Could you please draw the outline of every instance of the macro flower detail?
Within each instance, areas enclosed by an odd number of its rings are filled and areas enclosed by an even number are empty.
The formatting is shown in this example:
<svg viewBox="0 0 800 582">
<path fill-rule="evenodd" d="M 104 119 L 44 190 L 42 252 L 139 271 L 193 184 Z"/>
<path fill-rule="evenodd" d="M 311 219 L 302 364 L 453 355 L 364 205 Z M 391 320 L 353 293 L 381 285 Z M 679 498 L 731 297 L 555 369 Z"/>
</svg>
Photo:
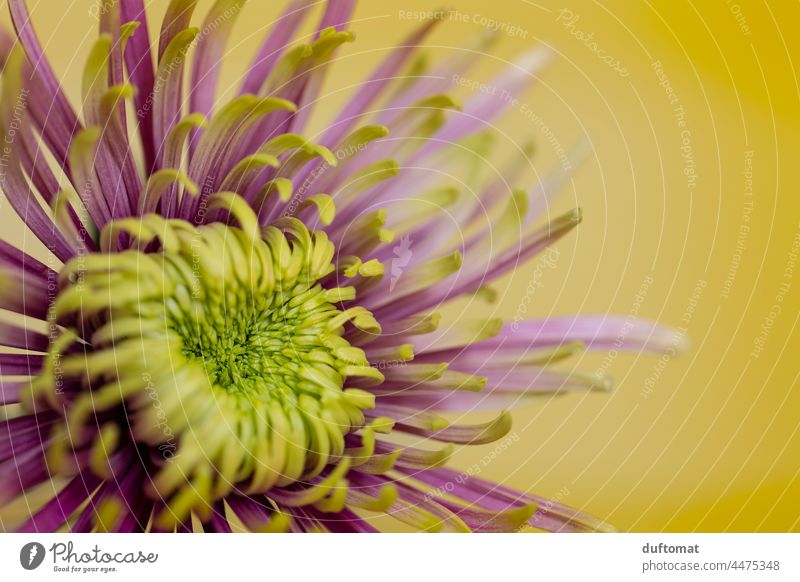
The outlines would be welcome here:
<svg viewBox="0 0 800 582">
<path fill-rule="evenodd" d="M 209 199 L 210 209 L 230 199 L 247 230 L 217 222 L 195 228 L 183 221 L 165 221 L 154 213 L 132 223 L 129 218 L 107 224 L 102 237 L 101 252 L 68 261 L 59 275 L 64 285 L 53 306 L 56 323 L 66 331 L 49 355 L 44 369 L 60 368 L 60 381 L 81 388 L 68 401 L 64 424 L 57 426 L 48 456 L 49 466 L 57 471 L 64 460 L 88 447 L 90 467 L 99 475 L 111 477 L 109 467 L 124 429 L 129 426 L 132 443 L 163 451 L 168 437 L 178 437 L 174 462 L 154 462 L 150 494 L 156 499 L 175 498 L 172 511 L 161 518 L 168 523 L 176 515 L 185 520 L 191 510 L 208 519 L 210 500 L 220 500 L 236 486 L 256 494 L 318 476 L 333 458 L 340 458 L 345 450 L 344 436 L 364 425 L 364 409 L 374 407 L 374 395 L 359 388 L 342 388 L 346 379 L 357 378 L 378 385 L 384 376 L 368 362 L 363 350 L 350 346 L 343 336 L 345 322 L 376 334 L 381 330 L 367 310 L 356 307 L 340 312 L 335 305 L 355 298 L 354 288 L 324 288 L 317 282 L 332 272 L 333 245 L 322 232 L 310 233 L 298 219 L 284 218 L 261 230 L 252 209 L 234 195 L 216 194 Z M 55 411 L 63 407 L 53 374 L 40 374 L 31 385 L 38 405 L 26 404 L 31 411 L 55 402 Z M 160 251 L 146 254 L 133 249 L 112 254 L 111 244 L 122 231 L 135 238 L 135 245 L 146 248 L 157 231 Z M 70 350 L 79 338 L 86 338 L 92 350 Z"/>
<path fill-rule="evenodd" d="M 391 518 L 422 531 L 515 531 L 526 526 L 552 531 L 604 531 L 608 524 L 558 503 L 459 472 L 446 464 L 456 447 L 494 443 L 511 431 L 510 409 L 536 397 L 611 388 L 608 377 L 562 369 L 558 364 L 584 349 L 664 350 L 675 346 L 671 332 L 639 320 L 606 316 L 562 317 L 505 324 L 497 317 L 446 319 L 437 309 L 458 296 L 491 302 L 491 284 L 571 231 L 582 219 L 577 209 L 540 225 L 551 195 L 565 178 L 556 171 L 542 188 L 511 190 L 524 164 L 512 161 L 497 180 L 473 176 L 467 147 L 489 153 L 488 125 L 504 108 L 483 94 L 461 105 L 447 94 L 447 76 L 466 72 L 492 39 L 428 72 L 425 59 L 415 58 L 437 21 L 426 22 L 383 61 L 315 140 L 304 136 L 312 110 L 322 107 L 321 86 L 339 48 L 355 38 L 346 29 L 354 1 L 328 0 L 313 38 L 293 40 L 316 1 L 294 0 L 267 36 L 232 99 L 217 103 L 219 66 L 244 0 L 217 0 L 199 27 L 191 27 L 195 0 L 171 0 L 156 41 L 152 43 L 142 0 L 106 0 L 99 11 L 101 34 L 93 46 L 82 76 L 82 114 L 76 113 L 43 54 L 23 0 L 8 1 L 17 36 L 0 41 L 3 65 L 0 122 L 8 145 L 0 184 L 9 203 L 48 252 L 40 258 L 0 240 L 0 308 L 17 317 L 0 323 L 0 403 L 0 506 L 50 487 L 20 531 L 229 531 L 233 530 L 374 532 L 373 517 Z M 511 95 L 525 88 L 548 58 L 538 48 L 500 75 L 494 84 Z M 478 410 L 495 414 L 488 422 L 461 422 L 461 416 Z M 462 176 L 469 189 L 448 183 L 447 175 Z"/>
</svg>

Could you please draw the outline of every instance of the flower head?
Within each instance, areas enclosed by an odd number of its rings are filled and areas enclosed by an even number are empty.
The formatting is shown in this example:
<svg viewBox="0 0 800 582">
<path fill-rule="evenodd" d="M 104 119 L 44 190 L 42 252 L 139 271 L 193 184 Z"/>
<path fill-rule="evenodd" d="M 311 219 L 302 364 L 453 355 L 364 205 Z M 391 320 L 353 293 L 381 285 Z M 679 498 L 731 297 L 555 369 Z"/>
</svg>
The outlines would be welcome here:
<svg viewBox="0 0 800 582">
<path fill-rule="evenodd" d="M 446 322 L 435 309 L 458 296 L 490 297 L 489 284 L 568 233 L 581 219 L 577 209 L 536 228 L 557 174 L 547 190 L 509 190 L 520 164 L 511 164 L 500 180 L 483 183 L 469 176 L 463 144 L 486 147 L 485 127 L 503 108 L 483 94 L 461 107 L 444 93 L 443 75 L 425 75 L 413 56 L 437 22 L 425 23 L 364 82 L 317 140 L 301 136 L 336 50 L 354 38 L 346 29 L 353 1 L 329 0 L 313 39 L 292 41 L 315 2 L 294 0 L 264 42 L 232 100 L 216 103 L 219 63 L 244 0 L 217 0 L 199 27 L 191 27 L 194 0 L 171 0 L 156 43 L 151 44 L 142 0 L 103 1 L 100 33 L 84 69 L 82 114 L 75 112 L 42 53 L 23 0 L 9 0 L 17 37 L 0 43 L 4 66 L 0 122 L 8 145 L 0 184 L 9 202 L 52 256 L 43 261 L 0 241 L 0 307 L 19 319 L 0 324 L 0 396 L 7 420 L 0 422 L 0 505 L 44 483 L 53 483 L 53 495 L 20 530 L 231 531 L 232 524 L 256 531 L 374 531 L 368 516 L 380 512 L 421 530 L 508 531 L 527 525 L 556 532 L 604 529 L 607 525 L 572 509 L 445 467 L 454 446 L 487 444 L 507 436 L 512 425 L 507 409 L 533 396 L 609 388 L 606 377 L 561 371 L 556 363 L 583 348 L 662 349 L 670 335 L 642 321 L 609 317 L 574 317 L 516 322 L 511 326 L 489 317 Z M 495 84 L 511 95 L 525 86 L 547 58 L 537 49 L 499 77 Z M 478 410 L 497 412 L 488 423 L 462 424 L 451 416 Z M 462 74 L 480 51 L 441 65 L 440 73 Z M 474 182 L 478 196 L 467 194 L 441 178 L 449 173 Z"/>
</svg>

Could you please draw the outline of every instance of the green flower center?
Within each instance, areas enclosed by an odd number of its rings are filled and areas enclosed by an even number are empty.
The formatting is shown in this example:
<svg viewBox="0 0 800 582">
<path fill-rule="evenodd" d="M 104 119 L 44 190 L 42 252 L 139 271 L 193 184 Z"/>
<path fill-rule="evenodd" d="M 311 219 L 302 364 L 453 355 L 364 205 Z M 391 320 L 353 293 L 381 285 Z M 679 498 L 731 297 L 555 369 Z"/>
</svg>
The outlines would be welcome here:
<svg viewBox="0 0 800 582">
<path fill-rule="evenodd" d="M 198 227 L 153 215 L 117 221 L 104 228 L 101 244 L 104 252 L 75 258 L 60 273 L 62 288 L 52 308 L 55 321 L 64 331 L 53 343 L 43 372 L 33 381 L 30 407 L 46 403 L 65 414 L 48 453 L 52 467 L 68 472 L 83 458 L 99 475 L 108 477 L 110 459 L 126 437 L 151 450 L 169 454 L 155 455 L 150 495 L 167 501 L 162 524 L 180 523 L 193 511 L 202 517 L 229 492 L 262 493 L 319 475 L 329 464 L 338 464 L 345 455 L 344 436 L 364 425 L 364 410 L 375 405 L 372 393 L 346 386 L 349 377 L 358 377 L 361 386 L 382 382 L 383 376 L 343 336 L 349 325 L 377 334 L 381 329 L 367 309 L 339 306 L 356 298 L 354 288 L 325 288 L 318 282 L 333 272 L 333 245 L 322 232 L 309 232 L 300 221 L 288 217 L 262 229 L 236 196 L 213 195 L 212 204 L 226 207 L 239 221 L 240 227 L 216 223 Z M 130 240 L 132 249 L 113 252 L 121 237 Z"/>
<path fill-rule="evenodd" d="M 249 398 L 276 399 L 296 406 L 298 396 L 309 387 L 303 384 L 303 370 L 318 361 L 333 364 L 323 372 L 341 387 L 342 381 L 335 366 L 335 355 L 325 345 L 325 337 L 320 335 L 318 326 L 303 325 L 309 321 L 323 321 L 341 313 L 331 304 L 329 295 L 318 285 L 310 287 L 305 283 L 297 283 L 292 289 L 276 290 L 269 294 L 254 294 L 244 286 L 234 284 L 222 293 L 207 291 L 185 306 L 174 304 L 167 314 L 167 327 L 180 337 L 182 354 L 189 360 L 201 363 L 211 383 L 233 395 Z"/>
</svg>

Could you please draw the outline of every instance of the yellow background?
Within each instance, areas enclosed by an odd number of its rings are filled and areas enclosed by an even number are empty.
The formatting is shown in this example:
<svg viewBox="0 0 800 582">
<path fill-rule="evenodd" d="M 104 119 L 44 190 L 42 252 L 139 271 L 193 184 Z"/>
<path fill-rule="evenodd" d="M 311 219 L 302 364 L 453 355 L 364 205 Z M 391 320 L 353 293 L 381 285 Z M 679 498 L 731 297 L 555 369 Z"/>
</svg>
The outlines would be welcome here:
<svg viewBox="0 0 800 582">
<path fill-rule="evenodd" d="M 800 57 L 797 2 L 602 1 L 455 0 L 448 3 L 462 17 L 446 20 L 429 40 L 433 57 L 448 56 L 482 30 L 477 14 L 520 28 L 521 32 L 500 31 L 499 41 L 470 77 L 485 81 L 517 54 L 542 43 L 554 49 L 554 62 L 521 101 L 540 116 L 564 146 L 588 136 L 595 149 L 551 209 L 554 214 L 580 204 L 585 212 L 584 224 L 560 243 L 556 269 L 544 269 L 531 314 L 631 313 L 644 280 L 653 277 L 638 314 L 678 327 L 687 313 L 691 350 L 658 366 L 658 358 L 639 354 L 619 355 L 608 369 L 617 382 L 613 394 L 572 395 L 515 411 L 515 433 L 521 438 L 484 468 L 480 475 L 556 499 L 604 518 L 624 531 L 800 531 L 799 353 L 800 265 L 786 274 L 792 243 L 800 232 L 798 189 L 800 178 L 800 90 L 794 60 Z M 401 16 L 401 11 L 431 10 L 430 0 L 362 1 L 352 26 L 358 40 L 343 50 L 325 91 L 355 85 L 381 57 L 419 22 Z M 72 96 L 78 95 L 81 66 L 97 30 L 89 1 L 29 0 L 36 26 L 50 59 Z M 282 3 L 251 0 L 238 22 L 225 71 L 226 82 L 235 80 L 258 42 L 259 34 L 277 15 Z M 538 145 L 530 178 L 542 174 L 557 161 L 551 145 L 520 109 L 513 108 L 497 126 L 508 135 L 497 140 L 500 159 L 531 137 Z M 697 178 L 690 190 L 681 153 L 681 131 L 652 64 L 657 60 L 685 111 Z M 536 260 L 497 287 L 502 299 L 485 309 L 512 319 L 531 279 Z M 745 210 L 745 156 L 752 151 L 752 209 L 749 232 L 739 241 Z M 750 355 L 784 283 L 790 284 L 758 358 Z M 619 61 L 630 73 L 622 78 L 573 32 L 592 34 L 598 48 Z M 459 451 L 452 464 L 466 468 L 492 449 L 490 444 L 482 450 Z M 340 91 L 327 96 L 323 113 L 332 114 L 348 95 Z M 573 363 L 590 372 L 603 364 L 603 355 L 591 355 Z M 3 237 L 21 241 L 16 225 L 9 230 L 4 223 Z M 580 17 L 568 29 L 560 9 Z M 152 2 L 152 15 L 160 18 L 166 2 Z M 743 243 L 740 264 L 736 267 L 736 241 Z M 647 381 L 654 383 L 650 394 L 642 395 Z M 455 91 L 464 100 L 468 90 Z"/>
</svg>

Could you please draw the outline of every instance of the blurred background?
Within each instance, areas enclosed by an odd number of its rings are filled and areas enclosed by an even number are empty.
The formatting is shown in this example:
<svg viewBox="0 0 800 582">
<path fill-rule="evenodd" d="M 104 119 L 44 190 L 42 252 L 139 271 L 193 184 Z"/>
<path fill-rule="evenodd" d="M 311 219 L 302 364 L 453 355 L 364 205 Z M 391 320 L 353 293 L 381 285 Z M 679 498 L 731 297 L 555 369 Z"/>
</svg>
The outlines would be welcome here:
<svg viewBox="0 0 800 582">
<path fill-rule="evenodd" d="M 531 141 L 536 145 L 522 188 L 534 185 L 552 170 L 566 167 L 565 156 L 583 141 L 593 146 L 585 162 L 571 172 L 562 192 L 547 211 L 552 217 L 579 205 L 585 211 L 583 224 L 559 243 L 557 260 L 535 259 L 495 286 L 498 298 L 491 305 L 462 301 L 447 308 L 454 317 L 477 309 L 512 320 L 525 302 L 530 318 L 580 312 L 645 317 L 675 328 L 691 345 L 685 353 L 660 358 L 642 354 L 590 354 L 571 361 L 577 369 L 608 372 L 616 382 L 611 394 L 573 394 L 517 409 L 510 445 L 498 451 L 491 445 L 458 451 L 451 464 L 464 469 L 479 464 L 480 475 L 590 512 L 626 531 L 800 531 L 800 408 L 798 319 L 800 315 L 800 86 L 794 60 L 800 58 L 800 3 L 747 0 L 692 1 L 450 0 L 426 49 L 433 61 L 457 54 L 493 28 L 497 39 L 464 84 L 453 83 L 453 94 L 464 102 L 519 55 L 541 44 L 551 48 L 554 59 L 497 123 L 492 161 L 500 165 Z M 361 1 L 352 25 L 357 41 L 344 47 L 323 92 L 325 107 L 313 124 L 320 129 L 374 65 L 431 13 L 430 0 Z M 96 35 L 98 0 L 29 0 L 33 20 L 47 54 L 69 93 L 78 99 L 83 62 Z M 281 2 L 252 1 L 238 20 L 225 65 L 223 88 L 233 89 L 263 33 L 283 8 Z M 23 230 L 3 210 L 3 238 L 22 244 Z M 168 2 L 151 2 L 151 35 Z"/>
</svg>

